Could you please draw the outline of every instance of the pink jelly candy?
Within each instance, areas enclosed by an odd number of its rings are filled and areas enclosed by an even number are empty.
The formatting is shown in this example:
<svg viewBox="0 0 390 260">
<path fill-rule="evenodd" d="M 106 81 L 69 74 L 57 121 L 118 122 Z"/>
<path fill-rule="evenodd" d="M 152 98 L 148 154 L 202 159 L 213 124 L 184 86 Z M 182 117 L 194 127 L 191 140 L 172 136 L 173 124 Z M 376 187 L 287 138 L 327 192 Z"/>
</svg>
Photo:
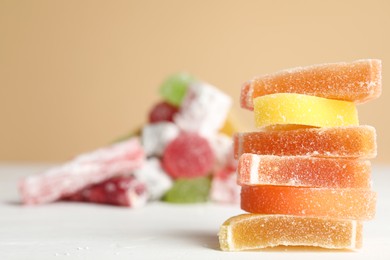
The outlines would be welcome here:
<svg viewBox="0 0 390 260">
<path fill-rule="evenodd" d="M 152 123 L 160 122 L 165 121 L 172 122 L 173 120 L 174 115 L 178 112 L 178 107 L 172 105 L 166 102 L 162 101 L 154 106 L 150 112 L 149 115 L 149 122 Z"/>
<path fill-rule="evenodd" d="M 224 203 L 230 203 L 232 204 L 239 203 L 240 199 L 240 188 L 237 184 L 237 180 L 236 169 L 228 167 L 221 170 L 214 174 L 212 181 L 210 195 L 210 199 L 215 202 Z"/>
<path fill-rule="evenodd" d="M 115 177 L 98 184 L 96 184 L 81 190 L 76 193 L 64 198 L 66 200 L 87 202 L 91 202 L 95 203 L 104 204 L 116 205 L 130 207 L 140 207 L 145 205 L 147 201 L 148 197 L 145 184 L 136 179 L 134 176 L 118 176 L 120 177 Z"/>
<path fill-rule="evenodd" d="M 171 142 L 166 148 L 163 155 L 163 167 L 170 176 L 174 178 L 189 178 L 205 176 L 209 173 L 213 166 L 215 161 L 215 157 L 209 143 L 206 139 L 195 133 L 181 132 L 178 137 Z"/>
<path fill-rule="evenodd" d="M 229 167 L 229 166 L 233 167 L 237 164 L 235 159 L 234 158 L 234 152 L 233 141 L 231 137 L 224 134 L 219 133 L 209 138 L 208 139 L 216 159 L 217 168 Z"/>
<path fill-rule="evenodd" d="M 144 152 L 137 137 L 122 142 L 114 144 L 106 148 L 100 149 L 77 157 L 73 160 L 61 166 L 55 167 L 46 171 L 41 174 L 28 177 L 24 179 L 20 182 L 20 191 L 23 204 L 39 204 L 52 202 L 61 198 L 75 193 L 88 186 L 102 182 L 115 176 L 129 174 L 134 170 L 142 166 L 145 158 Z"/>
</svg>

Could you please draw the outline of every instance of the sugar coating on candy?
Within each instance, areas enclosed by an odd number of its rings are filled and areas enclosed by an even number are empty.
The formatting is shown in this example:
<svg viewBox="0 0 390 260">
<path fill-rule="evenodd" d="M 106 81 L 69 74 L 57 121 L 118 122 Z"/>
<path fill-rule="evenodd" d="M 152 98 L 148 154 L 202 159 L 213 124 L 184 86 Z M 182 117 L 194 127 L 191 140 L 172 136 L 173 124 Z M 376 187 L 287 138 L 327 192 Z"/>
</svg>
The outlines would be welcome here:
<svg viewBox="0 0 390 260">
<path fill-rule="evenodd" d="M 163 170 L 159 159 L 154 157 L 147 159 L 142 167 L 134 171 L 133 176 L 134 174 L 135 178 L 145 184 L 149 200 L 157 200 L 161 198 L 172 186 L 172 181 L 165 171 Z"/>
<path fill-rule="evenodd" d="M 162 84 L 160 88 L 160 93 L 163 98 L 169 103 L 175 106 L 180 106 L 184 97 L 185 97 L 188 87 L 191 83 L 195 82 L 195 80 L 191 75 L 184 73 L 180 73 L 173 75 L 166 79 Z"/>
<path fill-rule="evenodd" d="M 75 157 L 71 162 L 78 163 L 100 162 L 101 163 L 109 163 L 114 161 L 131 159 L 135 156 L 137 159 L 141 155 L 143 155 L 143 150 L 138 137 L 134 137 L 124 141 L 116 143 L 106 147 L 100 148 L 91 152 L 82 154 Z"/>
<path fill-rule="evenodd" d="M 164 201 L 172 203 L 192 203 L 205 202 L 208 200 L 210 188 L 210 184 L 211 182 L 209 177 L 198 177 L 200 178 L 184 179 L 178 179 L 174 182 L 173 186 L 165 195 L 163 199 Z"/>
<path fill-rule="evenodd" d="M 243 214 L 231 218 L 225 221 L 221 227 L 219 233 L 219 240 L 221 249 L 225 251 L 234 251 L 251 250 L 279 246 L 312 246 L 333 249 L 359 249 L 362 245 L 362 233 L 363 227 L 361 222 L 354 220 L 310 217 L 291 216 L 287 215 L 271 215 L 249 214 Z"/>
<path fill-rule="evenodd" d="M 254 99 L 254 110 L 255 122 L 257 127 L 262 127 L 281 124 L 287 124 L 306 125 L 320 127 L 347 126 L 352 125 L 359 125 L 358 116 L 355 104 L 351 102 L 345 101 L 335 100 L 301 94 L 287 93 L 278 93 L 258 97 Z"/>
<path fill-rule="evenodd" d="M 102 204 L 106 204 L 130 207 L 134 208 L 143 206 L 146 204 L 148 196 L 145 184 L 136 179 L 134 176 L 118 176 L 120 177 L 115 177 L 98 184 L 92 185 L 62 199 L 74 201 L 89 202 Z"/>
<path fill-rule="evenodd" d="M 232 102 L 230 97 L 215 87 L 206 83 L 198 82 L 190 85 L 186 95 L 181 105 L 179 113 L 174 116 L 174 121 L 182 130 L 190 132 L 196 132 L 203 136 L 211 136 L 218 132 L 223 126 L 231 106 Z"/>
<path fill-rule="evenodd" d="M 294 156 L 299 155 L 321 157 L 361 158 L 372 158 L 376 156 L 376 133 L 375 128 L 368 126 L 351 126 L 347 127 L 313 128 L 303 128 L 294 130 L 278 131 L 264 131 L 243 133 L 239 133 L 234 136 L 235 159 L 244 153 L 251 153 L 265 155 Z"/>
<path fill-rule="evenodd" d="M 374 218 L 375 213 L 376 193 L 368 189 L 346 189 L 295 187 L 287 186 L 276 186 L 261 185 L 257 186 L 241 186 L 241 208 L 247 212 L 259 214 L 277 214 L 303 216 L 307 216 L 326 217 L 344 219 L 366 220 Z"/>
<path fill-rule="evenodd" d="M 283 71 L 273 74 L 258 77 L 247 83 L 242 87 L 241 94 L 241 107 L 253 110 L 253 99 L 260 96 L 277 93 L 296 93 L 322 97 L 332 99 L 343 100 L 358 103 L 363 103 L 376 98 L 380 96 L 382 89 L 382 82 L 381 72 L 382 68 L 380 60 L 372 59 L 360 60 L 348 63 L 344 62 L 324 64 L 305 67 L 300 67 Z"/>
<path fill-rule="evenodd" d="M 115 176 L 129 174 L 135 169 L 139 168 L 143 163 L 145 158 L 143 149 L 137 137 L 130 140 L 111 145 L 111 146 L 78 156 L 73 160 L 61 166 L 52 168 L 38 175 L 29 176 L 21 181 L 19 185 L 21 197 L 24 204 L 39 204 L 52 202 L 61 198 L 75 193 L 88 186 L 102 182 Z"/>
<path fill-rule="evenodd" d="M 240 197 L 240 189 L 237 183 L 237 177 L 235 169 L 229 168 L 223 168 L 214 174 L 212 180 L 210 194 L 210 199 L 215 202 L 232 204 L 239 203 Z"/>
<path fill-rule="evenodd" d="M 149 124 L 145 125 L 142 130 L 142 134 L 141 136 L 144 149 L 147 156 L 161 156 L 167 144 L 177 137 L 180 131 L 178 127 L 174 123 L 168 122 L 157 122 L 159 123 Z"/>
<path fill-rule="evenodd" d="M 178 111 L 178 107 L 175 106 L 163 101 L 155 105 L 152 109 L 149 114 L 149 123 L 163 122 L 167 121 L 168 122 L 173 122 L 173 118 L 174 116 Z"/>
<path fill-rule="evenodd" d="M 215 162 L 215 156 L 209 143 L 208 140 L 195 133 L 185 132 L 181 132 L 177 138 L 170 142 L 164 150 L 163 159 L 163 169 L 173 178 L 191 178 L 204 176 L 210 173 Z"/>
<path fill-rule="evenodd" d="M 237 181 L 239 185 L 268 185 L 305 187 L 354 188 L 371 188 L 371 165 L 369 160 L 333 158 L 320 158 L 305 156 L 279 156 L 267 155 L 243 154 L 239 160 L 237 175 L 238 173 Z"/>
</svg>

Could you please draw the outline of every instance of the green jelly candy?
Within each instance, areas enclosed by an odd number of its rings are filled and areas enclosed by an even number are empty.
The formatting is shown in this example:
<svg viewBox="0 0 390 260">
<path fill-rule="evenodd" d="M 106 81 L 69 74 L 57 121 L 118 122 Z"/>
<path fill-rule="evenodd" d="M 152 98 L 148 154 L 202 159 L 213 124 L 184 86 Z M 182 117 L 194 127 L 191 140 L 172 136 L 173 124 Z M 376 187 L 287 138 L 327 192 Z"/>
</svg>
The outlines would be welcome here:
<svg viewBox="0 0 390 260">
<path fill-rule="evenodd" d="M 191 83 L 195 81 L 194 77 L 188 74 L 183 73 L 179 73 L 171 76 L 165 80 L 162 84 L 160 88 L 160 93 L 166 102 L 170 103 L 172 105 L 176 106 L 180 106 L 181 103 L 186 93 L 188 87 Z"/>
<path fill-rule="evenodd" d="M 211 183 L 210 177 L 198 177 L 200 178 L 184 179 L 178 179 L 174 182 L 173 186 L 165 195 L 163 199 L 164 201 L 172 203 L 190 203 L 205 202 L 208 200 Z"/>
</svg>

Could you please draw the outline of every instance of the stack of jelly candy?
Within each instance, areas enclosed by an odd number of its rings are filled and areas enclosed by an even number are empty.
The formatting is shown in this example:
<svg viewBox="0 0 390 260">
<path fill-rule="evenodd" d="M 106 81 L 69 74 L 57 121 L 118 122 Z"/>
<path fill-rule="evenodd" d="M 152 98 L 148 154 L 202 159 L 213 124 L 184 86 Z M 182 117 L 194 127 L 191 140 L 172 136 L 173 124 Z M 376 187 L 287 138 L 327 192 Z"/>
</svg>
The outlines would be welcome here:
<svg viewBox="0 0 390 260">
<path fill-rule="evenodd" d="M 147 117 L 148 122 L 139 131 L 133 132 L 107 147 L 78 156 L 71 161 L 61 166 L 52 168 L 41 174 L 27 177 L 20 182 L 20 191 L 23 203 L 31 205 L 63 200 L 100 203 L 132 207 L 140 207 L 150 201 L 161 200 L 174 203 L 187 203 L 204 202 L 210 200 L 217 202 L 232 203 L 239 201 L 239 189 L 235 184 L 237 163 L 233 154 L 233 144 L 231 136 L 236 130 L 234 120 L 230 114 L 231 98 L 214 86 L 197 80 L 187 74 L 176 74 L 164 81 L 160 89 L 162 100 L 152 108 Z"/>
<path fill-rule="evenodd" d="M 235 156 L 239 158 L 238 173 L 238 183 L 241 187 L 241 208 L 250 213 L 230 218 L 221 227 L 219 236 L 221 250 L 234 251 L 280 246 L 314 246 L 335 249 L 356 249 L 362 247 L 362 221 L 372 219 L 375 214 L 376 195 L 371 189 L 371 167 L 369 159 L 376 156 L 376 135 L 374 127 L 359 125 L 356 105 L 377 98 L 381 93 L 381 60 L 359 60 L 354 62 L 327 64 L 289 70 L 274 74 L 256 78 L 243 86 L 241 94 L 241 107 L 254 111 L 256 126 L 260 128 L 258 132 L 236 134 L 234 138 Z"/>
</svg>

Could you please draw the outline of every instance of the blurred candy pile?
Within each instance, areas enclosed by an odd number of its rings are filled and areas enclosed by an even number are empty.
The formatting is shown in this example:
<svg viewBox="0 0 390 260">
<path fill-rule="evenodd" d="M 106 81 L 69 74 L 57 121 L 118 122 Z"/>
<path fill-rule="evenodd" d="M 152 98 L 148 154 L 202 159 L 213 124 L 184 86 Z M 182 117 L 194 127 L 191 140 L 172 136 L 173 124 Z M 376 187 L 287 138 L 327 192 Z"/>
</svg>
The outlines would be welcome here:
<svg viewBox="0 0 390 260">
<path fill-rule="evenodd" d="M 151 109 L 148 118 L 148 123 L 138 131 L 109 146 L 75 157 L 72 161 L 39 174 L 27 177 L 20 182 L 20 192 L 23 204 L 34 205 L 64 200 L 90 202 L 131 207 L 140 207 L 151 201 L 161 200 L 173 203 L 193 203 L 211 201 L 226 203 L 235 203 L 239 201 L 239 190 L 236 184 L 236 161 L 233 156 L 233 148 L 231 136 L 236 129 L 229 115 L 232 102 L 230 97 L 212 85 L 197 80 L 186 74 L 176 74 L 165 80 L 160 88 L 162 100 Z"/>
</svg>

